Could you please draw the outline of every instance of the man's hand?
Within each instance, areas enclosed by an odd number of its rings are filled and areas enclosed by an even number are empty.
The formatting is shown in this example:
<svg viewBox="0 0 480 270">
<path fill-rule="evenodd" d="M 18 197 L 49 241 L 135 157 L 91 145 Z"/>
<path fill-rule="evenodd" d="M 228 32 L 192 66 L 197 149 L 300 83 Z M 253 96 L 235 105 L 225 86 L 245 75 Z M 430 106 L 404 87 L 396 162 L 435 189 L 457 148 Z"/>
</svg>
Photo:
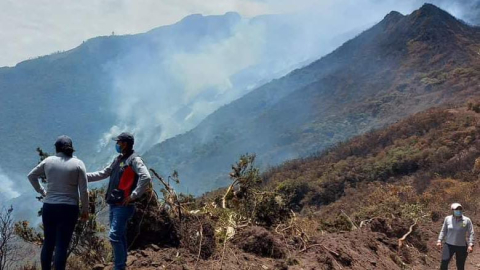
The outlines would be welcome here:
<svg viewBox="0 0 480 270">
<path fill-rule="evenodd" d="M 80 220 L 83 222 L 87 222 L 89 220 L 89 216 L 88 212 L 82 212 Z"/>
<path fill-rule="evenodd" d="M 473 246 L 469 245 L 467 251 L 468 253 L 472 253 L 473 251 Z"/>
<path fill-rule="evenodd" d="M 436 245 L 438 249 L 441 249 L 442 247 L 442 242 L 441 241 L 437 241 L 437 244 Z"/>
<path fill-rule="evenodd" d="M 132 200 L 130 196 L 127 196 L 124 200 L 122 204 L 124 206 L 128 205 Z"/>
</svg>

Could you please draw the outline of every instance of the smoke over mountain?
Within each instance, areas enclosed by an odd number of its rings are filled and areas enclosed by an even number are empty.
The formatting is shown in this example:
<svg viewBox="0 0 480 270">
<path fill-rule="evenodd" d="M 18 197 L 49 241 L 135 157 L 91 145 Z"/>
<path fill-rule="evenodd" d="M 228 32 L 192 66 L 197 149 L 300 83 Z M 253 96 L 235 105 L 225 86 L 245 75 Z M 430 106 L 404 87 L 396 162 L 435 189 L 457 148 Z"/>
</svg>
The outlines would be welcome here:
<svg viewBox="0 0 480 270">
<path fill-rule="evenodd" d="M 282 15 L 268 15 L 256 17 L 252 19 L 243 19 L 237 14 L 231 13 L 215 18 L 192 15 L 178 24 L 182 30 L 170 35 L 167 40 L 158 39 L 148 48 L 141 46 L 123 57 L 114 64 L 107 66 L 113 77 L 113 89 L 112 104 L 118 115 L 118 121 L 113 127 L 122 127 L 134 132 L 138 138 L 137 148 L 141 151 L 146 151 L 154 144 L 187 131 L 194 127 L 213 111 L 245 94 L 254 88 L 270 80 L 284 75 L 291 70 L 302 66 L 328 53 L 363 30 L 381 20 L 385 14 L 393 10 L 406 14 L 419 7 L 424 2 L 415 0 L 407 1 L 380 1 L 363 0 L 354 2 L 348 1 L 303 1 L 301 5 L 292 5 L 292 1 L 260 1 L 268 4 L 271 10 L 286 13 Z M 432 1 L 453 14 L 471 23 L 475 23 L 474 8 L 479 1 L 440 1 Z M 197 31 L 209 31 L 207 35 L 195 33 Z M 218 25 L 219 20 L 225 20 L 225 25 Z M 154 31 L 160 32 L 168 30 L 159 29 Z M 115 135 L 107 132 L 106 136 Z"/>
</svg>

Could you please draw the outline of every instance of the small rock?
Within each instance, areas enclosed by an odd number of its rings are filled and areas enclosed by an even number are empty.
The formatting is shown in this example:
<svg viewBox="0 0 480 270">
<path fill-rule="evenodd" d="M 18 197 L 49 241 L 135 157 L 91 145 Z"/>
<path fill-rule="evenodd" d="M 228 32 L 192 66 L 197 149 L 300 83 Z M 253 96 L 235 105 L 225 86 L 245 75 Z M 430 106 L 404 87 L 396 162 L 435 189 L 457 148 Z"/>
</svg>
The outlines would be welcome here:
<svg viewBox="0 0 480 270">
<path fill-rule="evenodd" d="M 95 270 L 103 270 L 105 268 L 103 264 L 97 264 L 95 265 L 94 265 L 92 269 Z"/>
<path fill-rule="evenodd" d="M 151 266 L 157 267 L 161 265 L 161 263 L 157 262 L 153 262 L 152 261 Z"/>
<path fill-rule="evenodd" d="M 160 247 L 154 244 L 151 245 L 151 246 L 154 251 L 159 251 L 160 249 Z"/>
<path fill-rule="evenodd" d="M 262 268 L 267 270 L 268 269 L 269 269 L 267 266 L 263 265 L 262 264 Z"/>
<path fill-rule="evenodd" d="M 148 254 L 145 250 L 141 250 L 143 251 L 140 251 L 141 255 L 145 257 L 149 256 L 148 255 Z"/>
</svg>

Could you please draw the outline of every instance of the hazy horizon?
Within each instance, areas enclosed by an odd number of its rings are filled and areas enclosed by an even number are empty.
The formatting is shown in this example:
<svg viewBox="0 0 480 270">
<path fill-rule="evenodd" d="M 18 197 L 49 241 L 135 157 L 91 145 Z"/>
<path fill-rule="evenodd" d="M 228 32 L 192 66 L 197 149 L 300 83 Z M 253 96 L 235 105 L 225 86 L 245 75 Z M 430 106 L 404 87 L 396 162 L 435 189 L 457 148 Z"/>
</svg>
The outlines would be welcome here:
<svg viewBox="0 0 480 270">
<path fill-rule="evenodd" d="M 79 2 L 73 1 L 39 1 L 25 0 L 19 1 L 5 0 L 0 2 L 0 23 L 3 27 L 0 37 L 0 67 L 11 67 L 20 62 L 61 51 L 65 51 L 76 47 L 84 41 L 99 36 L 107 36 L 112 34 L 121 35 L 143 33 L 155 28 L 176 23 L 185 17 L 192 14 L 213 15 L 220 15 L 230 12 L 237 12 L 245 18 L 250 18 L 267 14 L 287 14 L 302 13 L 312 15 L 305 18 L 316 20 L 320 24 L 338 17 L 350 22 L 354 22 L 361 26 L 372 24 L 379 21 L 384 15 L 393 10 L 406 14 L 421 6 L 424 2 L 435 4 L 455 16 L 473 24 L 479 24 L 479 0 L 458 1 L 440 0 L 427 1 L 415 0 L 398 1 L 390 0 L 384 1 L 364 0 L 356 1 L 342 0 L 338 1 L 328 0 L 306 0 L 300 1 L 282 0 L 278 1 L 270 0 L 220 0 L 204 2 L 199 0 L 177 1 L 164 1 L 146 0 L 139 4 L 133 1 L 91 0 Z M 334 30 L 342 32 L 342 28 Z"/>
</svg>

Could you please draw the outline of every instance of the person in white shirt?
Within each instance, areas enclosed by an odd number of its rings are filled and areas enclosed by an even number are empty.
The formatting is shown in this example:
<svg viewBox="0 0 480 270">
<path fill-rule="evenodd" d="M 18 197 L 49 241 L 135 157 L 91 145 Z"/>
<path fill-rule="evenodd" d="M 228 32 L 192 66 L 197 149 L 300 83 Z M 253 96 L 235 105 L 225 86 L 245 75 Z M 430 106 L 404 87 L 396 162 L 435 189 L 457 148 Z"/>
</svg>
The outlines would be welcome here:
<svg viewBox="0 0 480 270">
<path fill-rule="evenodd" d="M 456 254 L 456 264 L 458 270 L 464 270 L 464 266 L 466 261 L 467 255 L 473 251 L 474 241 L 474 231 L 472 221 L 467 217 L 463 215 L 463 208 L 461 204 L 457 203 L 453 203 L 451 206 L 451 210 L 453 211 L 453 215 L 450 215 L 445 218 L 437 243 L 437 247 L 442 248 L 443 245 L 442 253 L 441 270 L 448 270 L 449 263 L 454 254 Z M 444 245 L 441 244 L 445 241 Z"/>
<path fill-rule="evenodd" d="M 44 229 L 44 240 L 41 253 L 41 262 L 42 270 L 47 270 L 51 269 L 51 265 L 53 253 L 55 252 L 54 261 L 55 270 L 61 270 L 65 269 L 67 257 L 67 249 L 71 240 L 79 215 L 79 202 L 81 202 L 81 219 L 84 221 L 88 220 L 88 203 L 87 176 L 84 163 L 73 155 L 74 151 L 71 138 L 64 135 L 59 137 L 55 143 L 56 155 L 48 157 L 40 163 L 29 173 L 28 178 L 35 190 L 43 196 L 42 221 Z M 47 182 L 46 189 L 39 183 L 39 178 L 45 177 Z"/>
</svg>

